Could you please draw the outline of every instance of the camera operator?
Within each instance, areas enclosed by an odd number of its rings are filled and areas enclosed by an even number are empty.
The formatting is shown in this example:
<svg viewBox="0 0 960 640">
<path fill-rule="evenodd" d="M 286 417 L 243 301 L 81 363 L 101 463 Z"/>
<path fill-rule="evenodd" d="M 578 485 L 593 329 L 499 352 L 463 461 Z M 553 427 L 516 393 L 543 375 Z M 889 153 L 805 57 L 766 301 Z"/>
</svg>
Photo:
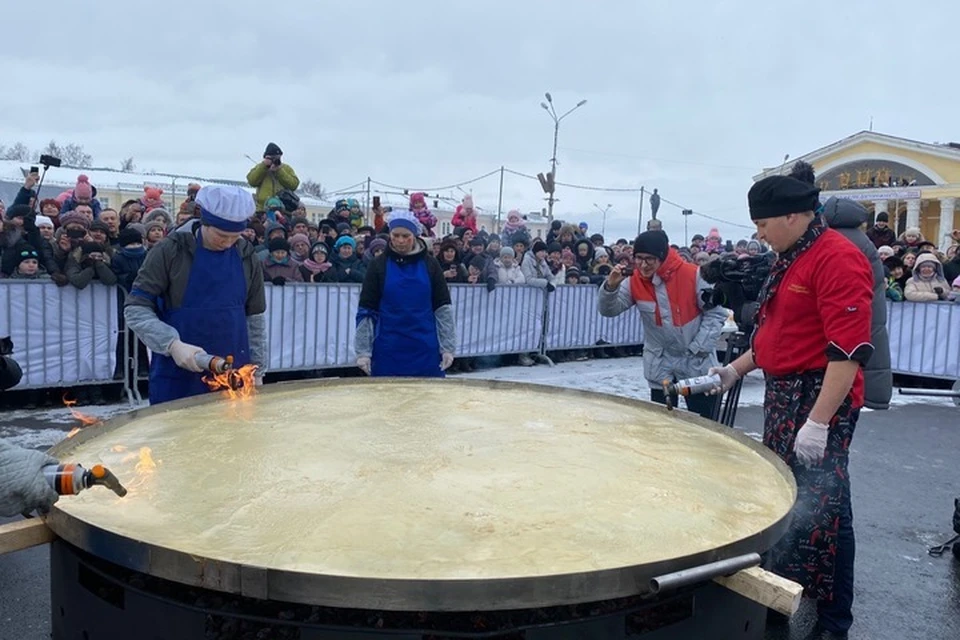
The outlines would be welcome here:
<svg viewBox="0 0 960 640">
<path fill-rule="evenodd" d="M 639 310 L 644 332 L 644 374 L 651 386 L 651 401 L 667 404 L 662 382 L 705 375 L 711 367 L 717 367 L 716 345 L 728 313 L 721 307 L 706 308 L 701 292 L 712 287 L 702 279 L 698 266 L 683 261 L 675 249 L 670 247 L 667 235 L 661 230 L 651 230 L 638 235 L 633 248 L 635 267 L 627 274 L 622 265 L 615 266 L 600 289 L 597 312 L 606 317 L 616 317 L 636 304 Z M 688 410 L 711 419 L 717 398 L 709 395 L 685 395 Z"/>
<path fill-rule="evenodd" d="M 270 142 L 264 152 L 262 161 L 254 166 L 247 175 L 248 184 L 256 189 L 255 199 L 257 212 L 266 211 L 266 201 L 273 196 L 279 196 L 282 191 L 287 190 L 294 191 L 298 188 L 300 183 L 299 179 L 291 166 L 282 162 L 283 152 L 277 144 Z"/>
<path fill-rule="evenodd" d="M 0 439 L 0 517 L 11 517 L 26 512 L 37 510 L 45 512 L 57 501 L 59 497 L 46 481 L 41 468 L 50 464 L 60 464 L 56 459 L 36 450 L 22 448 Z M 23 373 L 16 361 L 8 355 L 12 352 L 12 344 L 8 337 L 0 340 L 0 391 L 4 391 L 18 385 Z"/>
<path fill-rule="evenodd" d="M 772 568 L 776 573 L 803 584 L 806 596 L 818 598 L 818 638 L 845 638 L 852 622 L 853 576 L 855 546 L 847 464 L 850 445 L 864 398 L 863 367 L 874 351 L 871 339 L 873 280 L 869 263 L 860 250 L 815 213 L 819 208 L 819 188 L 790 176 L 772 176 L 755 183 L 748 193 L 749 212 L 757 226 L 759 238 L 779 254 L 759 296 L 760 304 L 750 350 L 719 371 L 724 391 L 734 385 L 737 379 L 759 366 L 766 375 L 763 442 L 793 469 L 799 491 L 791 528 L 771 551 Z"/>
</svg>

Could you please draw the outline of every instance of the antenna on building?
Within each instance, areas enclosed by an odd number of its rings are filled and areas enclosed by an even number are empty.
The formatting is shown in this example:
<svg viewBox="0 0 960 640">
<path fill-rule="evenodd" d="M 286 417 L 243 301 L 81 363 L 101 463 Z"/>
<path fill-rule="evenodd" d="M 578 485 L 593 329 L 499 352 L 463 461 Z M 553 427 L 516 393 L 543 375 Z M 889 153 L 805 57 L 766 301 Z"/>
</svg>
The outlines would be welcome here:
<svg viewBox="0 0 960 640">
<path fill-rule="evenodd" d="M 873 116 L 870 116 L 869 131 L 873 132 Z"/>
</svg>

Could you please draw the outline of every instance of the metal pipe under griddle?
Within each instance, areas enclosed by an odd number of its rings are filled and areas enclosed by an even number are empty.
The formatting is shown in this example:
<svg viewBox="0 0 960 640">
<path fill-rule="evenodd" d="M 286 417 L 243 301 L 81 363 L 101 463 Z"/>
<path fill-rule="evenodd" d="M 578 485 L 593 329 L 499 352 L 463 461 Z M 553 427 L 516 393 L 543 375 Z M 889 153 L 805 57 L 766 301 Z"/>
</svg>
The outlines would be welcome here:
<svg viewBox="0 0 960 640">
<path fill-rule="evenodd" d="M 674 591 L 680 588 L 707 581 L 720 576 L 727 576 L 752 566 L 757 566 L 762 562 L 759 553 L 750 553 L 731 558 L 659 576 L 651 579 L 649 584 L 650 590 L 648 595 L 652 597 L 664 592 Z"/>
</svg>

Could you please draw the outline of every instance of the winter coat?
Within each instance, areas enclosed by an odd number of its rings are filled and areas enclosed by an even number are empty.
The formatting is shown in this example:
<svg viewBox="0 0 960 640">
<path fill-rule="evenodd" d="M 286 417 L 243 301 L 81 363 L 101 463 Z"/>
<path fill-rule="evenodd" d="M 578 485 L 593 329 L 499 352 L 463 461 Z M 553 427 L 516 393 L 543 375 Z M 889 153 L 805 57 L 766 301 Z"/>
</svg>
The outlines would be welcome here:
<svg viewBox="0 0 960 640">
<path fill-rule="evenodd" d="M 874 242 L 859 228 L 866 221 L 869 214 L 864 207 L 854 201 L 832 197 L 823 206 L 823 217 L 829 227 L 836 230 L 855 245 L 864 254 L 871 266 L 874 284 L 872 305 L 871 342 L 874 347 L 874 352 L 864 367 L 865 407 L 876 410 L 888 410 L 892 392 L 892 376 L 890 355 L 889 336 L 886 326 L 887 316 L 886 298 L 887 288 L 885 271 Z"/>
<path fill-rule="evenodd" d="M 865 232 L 867 236 L 877 249 L 883 246 L 891 246 L 898 240 L 895 231 L 888 226 L 884 228 L 875 226 Z"/>
<path fill-rule="evenodd" d="M 448 284 L 461 283 L 466 283 L 468 275 L 466 267 L 461 262 L 459 249 L 452 262 L 447 262 L 439 258 L 438 261 L 444 274 L 444 278 Z M 451 270 L 457 271 L 452 277 L 445 273 Z"/>
<path fill-rule="evenodd" d="M 94 280 L 98 280 L 105 285 L 112 285 L 117 284 L 118 278 L 112 270 L 108 259 L 103 261 L 96 261 L 85 259 L 82 254 L 82 250 L 78 248 L 74 250 L 68 255 L 65 272 L 70 284 L 79 289 L 83 289 Z"/>
<path fill-rule="evenodd" d="M 524 255 L 521 265 L 521 270 L 524 276 L 526 284 L 543 288 L 545 288 L 549 285 L 557 286 L 564 284 L 565 276 L 565 269 L 561 269 L 555 274 L 552 273 L 549 264 L 545 257 L 542 261 L 538 261 L 532 250 Z"/>
<path fill-rule="evenodd" d="M 137 248 L 119 248 L 111 260 L 111 267 L 118 279 L 118 283 L 125 291 L 130 292 L 139 270 L 146 258 L 146 249 L 142 247 Z"/>
<path fill-rule="evenodd" d="M 509 284 L 525 284 L 525 278 L 520 266 L 515 263 L 510 267 L 506 267 L 499 258 L 493 262 L 497 272 L 497 283 L 502 285 Z"/>
<path fill-rule="evenodd" d="M 944 277 L 949 282 L 953 282 L 958 277 L 960 277 L 960 251 L 952 259 L 943 265 Z"/>
<path fill-rule="evenodd" d="M 78 204 L 72 194 L 71 196 L 66 199 L 61 206 L 61 215 L 68 213 L 76 208 Z M 89 203 L 93 212 L 94 219 L 98 219 L 102 210 L 102 206 L 99 200 L 95 196 Z"/>
<path fill-rule="evenodd" d="M 671 248 L 666 259 L 651 280 L 643 280 L 638 269 L 614 291 L 607 290 L 606 286 L 600 287 L 598 297 L 598 312 L 604 317 L 615 317 L 636 305 L 639 310 L 644 332 L 644 375 L 653 388 L 659 388 L 665 379 L 679 379 L 705 375 L 710 367 L 718 366 L 716 352 L 717 342 L 727 318 L 727 311 L 720 306 L 705 310 L 701 292 L 712 287 L 702 279 L 698 266 L 683 262 L 676 250 Z"/>
<path fill-rule="evenodd" d="M 349 259 L 345 260 L 338 256 L 333 259 L 331 269 L 327 271 L 328 282 L 347 283 L 363 283 L 367 267 L 357 255 L 353 254 Z"/>
<path fill-rule="evenodd" d="M 268 166 L 260 162 L 255 165 L 247 174 L 247 181 L 250 186 L 256 188 L 255 198 L 257 211 L 263 211 L 267 200 L 286 189 L 295 190 L 299 187 L 300 181 L 292 167 L 287 164 L 281 164 L 275 172 L 270 171 Z"/>
<path fill-rule="evenodd" d="M 478 233 L 477 223 L 475 215 L 468 218 L 464 213 L 461 205 L 459 205 L 456 212 L 451 219 L 451 223 L 453 227 L 464 227 L 471 230 L 474 234 Z"/>
<path fill-rule="evenodd" d="M 268 256 L 263 262 L 263 276 L 265 282 L 273 282 L 275 279 L 280 278 L 287 282 L 303 282 L 303 278 L 300 270 L 300 264 L 289 257 L 285 263 L 278 263 L 273 260 L 272 256 Z"/>
<path fill-rule="evenodd" d="M 940 299 L 934 288 L 938 287 L 948 294 L 951 290 L 951 286 L 944 277 L 943 267 L 934 254 L 927 253 L 919 255 L 913 269 L 913 274 L 906 284 L 904 291 L 906 299 L 913 302 L 934 302 Z M 932 263 L 936 270 L 934 276 L 928 280 L 920 277 L 920 266 L 926 263 Z"/>
</svg>

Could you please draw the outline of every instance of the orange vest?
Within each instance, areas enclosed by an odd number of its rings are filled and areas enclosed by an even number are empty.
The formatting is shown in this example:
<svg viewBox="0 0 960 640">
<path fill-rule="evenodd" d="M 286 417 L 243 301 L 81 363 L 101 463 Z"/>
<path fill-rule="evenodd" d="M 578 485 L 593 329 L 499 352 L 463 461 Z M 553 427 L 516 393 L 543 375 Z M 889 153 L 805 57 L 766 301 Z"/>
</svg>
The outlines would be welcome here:
<svg viewBox="0 0 960 640">
<path fill-rule="evenodd" d="M 698 305 L 697 276 L 698 267 L 694 264 L 686 263 L 673 248 L 669 248 L 667 257 L 656 273 L 664 283 L 671 309 L 672 325 L 679 328 L 700 316 L 701 312 Z M 631 294 L 635 302 L 651 302 L 655 304 L 655 318 L 657 326 L 662 326 L 660 307 L 653 281 L 645 279 L 641 276 L 639 269 L 635 269 L 630 280 Z"/>
</svg>

